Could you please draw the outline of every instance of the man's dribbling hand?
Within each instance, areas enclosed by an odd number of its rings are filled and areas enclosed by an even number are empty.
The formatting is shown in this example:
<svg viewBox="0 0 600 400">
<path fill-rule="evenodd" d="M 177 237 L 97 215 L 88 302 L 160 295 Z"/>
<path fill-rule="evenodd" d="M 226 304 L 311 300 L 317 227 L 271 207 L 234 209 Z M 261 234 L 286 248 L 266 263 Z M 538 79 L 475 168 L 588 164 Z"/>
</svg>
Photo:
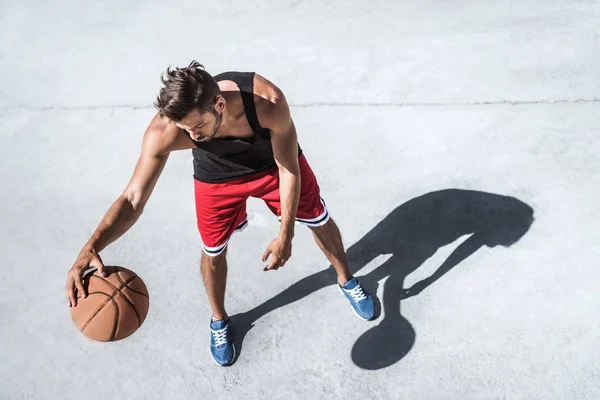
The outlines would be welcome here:
<svg viewBox="0 0 600 400">
<path fill-rule="evenodd" d="M 78 295 L 84 298 L 88 295 L 87 294 L 84 289 L 82 277 L 85 271 L 91 268 L 97 268 L 100 275 L 105 277 L 103 262 L 95 251 L 84 248 L 82 250 L 74 264 L 69 271 L 65 289 L 67 302 L 70 307 L 76 307 Z"/>
<path fill-rule="evenodd" d="M 265 263 L 270 255 L 271 259 L 269 263 L 264 269 L 264 271 L 272 270 L 276 270 L 285 265 L 285 264 L 292 254 L 292 245 L 291 240 L 284 240 L 280 238 L 276 238 L 270 243 L 265 252 L 262 259 Z"/>
</svg>

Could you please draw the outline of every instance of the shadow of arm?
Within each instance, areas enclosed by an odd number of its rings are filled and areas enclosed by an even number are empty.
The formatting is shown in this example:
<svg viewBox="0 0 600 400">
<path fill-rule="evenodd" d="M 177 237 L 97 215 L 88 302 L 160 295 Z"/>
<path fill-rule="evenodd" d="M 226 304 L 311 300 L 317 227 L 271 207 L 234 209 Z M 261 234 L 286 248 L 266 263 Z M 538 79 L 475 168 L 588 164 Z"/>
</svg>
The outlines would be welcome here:
<svg viewBox="0 0 600 400">
<path fill-rule="evenodd" d="M 439 279 L 449 271 L 484 245 L 485 241 L 483 235 L 475 233 L 456 248 L 444 262 L 431 276 L 416 283 L 410 288 L 406 289 L 403 298 L 407 298 L 417 295 Z"/>
</svg>

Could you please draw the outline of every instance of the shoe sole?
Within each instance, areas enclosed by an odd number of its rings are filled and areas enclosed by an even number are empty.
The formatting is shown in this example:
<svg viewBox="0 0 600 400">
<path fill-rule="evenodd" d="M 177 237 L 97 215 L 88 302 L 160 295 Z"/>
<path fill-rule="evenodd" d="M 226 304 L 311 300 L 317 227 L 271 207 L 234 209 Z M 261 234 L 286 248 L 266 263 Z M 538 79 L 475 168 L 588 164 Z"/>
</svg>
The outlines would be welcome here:
<svg viewBox="0 0 600 400">
<path fill-rule="evenodd" d="M 373 316 L 371 319 L 364 318 L 359 315 L 356 311 L 352 305 L 351 304 L 351 308 L 354 314 L 360 319 L 364 321 L 369 321 L 374 318 Z M 346 298 L 345 294 L 339 286 L 338 284 L 338 289 L 342 295 Z M 376 312 L 375 315 L 377 314 Z"/>
<path fill-rule="evenodd" d="M 219 366 L 224 367 L 232 365 L 233 361 L 235 360 L 236 354 L 236 349 L 234 344 L 232 344 L 233 348 L 233 355 L 232 362 L 228 364 L 219 364 L 213 356 L 211 351 L 211 357 L 215 363 Z"/>
</svg>

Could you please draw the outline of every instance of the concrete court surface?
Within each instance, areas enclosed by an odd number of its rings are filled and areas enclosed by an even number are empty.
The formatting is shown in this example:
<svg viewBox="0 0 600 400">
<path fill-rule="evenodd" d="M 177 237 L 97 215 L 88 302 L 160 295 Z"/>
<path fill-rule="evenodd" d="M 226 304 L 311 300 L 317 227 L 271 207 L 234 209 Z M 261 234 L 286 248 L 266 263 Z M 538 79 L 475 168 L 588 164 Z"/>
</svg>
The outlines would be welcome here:
<svg viewBox="0 0 600 400">
<path fill-rule="evenodd" d="M 0 399 L 600 399 L 600 280 L 598 239 L 600 178 L 600 2 L 583 0 L 459 1 L 214 1 L 83 2 L 53 1 L 4 1 L 0 6 L 0 194 L 0 360 Z M 173 153 L 141 219 L 124 237 L 101 253 L 106 264 L 130 267 L 143 278 L 150 292 L 150 311 L 145 323 L 130 339 L 108 344 L 89 341 L 73 327 L 64 298 L 65 276 L 85 241 L 129 180 L 139 153 L 142 134 L 154 112 L 151 105 L 159 87 L 159 74 L 169 65 L 184 66 L 194 58 L 214 74 L 226 70 L 257 71 L 279 85 L 288 97 L 302 146 L 320 182 L 323 197 L 341 230 L 353 270 L 384 305 L 381 317 L 372 323 L 358 320 L 335 287 L 329 265 L 305 227 L 298 227 L 290 263 L 278 272 L 263 273 L 262 252 L 278 232 L 278 222 L 258 200 L 249 200 L 250 228 L 232 239 L 229 251 L 229 277 L 226 304 L 243 348 L 235 366 L 218 368 L 209 357 L 209 309 L 198 267 L 201 252 L 195 223 L 191 152 Z"/>
</svg>

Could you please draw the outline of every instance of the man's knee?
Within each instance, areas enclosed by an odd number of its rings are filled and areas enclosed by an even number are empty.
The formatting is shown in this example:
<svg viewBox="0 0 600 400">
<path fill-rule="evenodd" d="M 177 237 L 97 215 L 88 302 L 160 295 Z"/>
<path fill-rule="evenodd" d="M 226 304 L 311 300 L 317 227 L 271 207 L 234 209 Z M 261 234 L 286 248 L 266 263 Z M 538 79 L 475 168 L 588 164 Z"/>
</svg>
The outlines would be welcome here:
<svg viewBox="0 0 600 400">
<path fill-rule="evenodd" d="M 227 247 L 225 247 L 225 248 L 220 254 L 216 255 L 210 255 L 205 252 L 202 253 L 202 258 L 201 262 L 203 266 L 204 265 L 214 268 L 218 268 L 220 266 L 224 265 L 226 263 L 226 259 Z"/>
<path fill-rule="evenodd" d="M 326 233 L 331 231 L 331 230 L 335 225 L 335 224 L 332 218 L 329 218 L 327 222 L 324 224 L 320 226 L 309 226 L 310 229 L 316 234 L 321 234 Z"/>
</svg>

